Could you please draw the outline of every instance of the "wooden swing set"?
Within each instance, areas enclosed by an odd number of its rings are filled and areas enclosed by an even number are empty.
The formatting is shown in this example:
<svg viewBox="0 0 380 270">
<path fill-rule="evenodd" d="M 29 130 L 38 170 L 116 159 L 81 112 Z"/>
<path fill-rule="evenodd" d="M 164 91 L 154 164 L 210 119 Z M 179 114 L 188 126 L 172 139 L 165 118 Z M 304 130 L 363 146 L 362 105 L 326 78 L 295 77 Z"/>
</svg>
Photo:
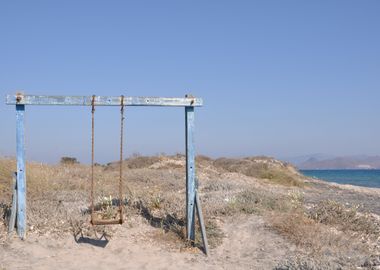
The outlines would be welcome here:
<svg viewBox="0 0 380 270">
<path fill-rule="evenodd" d="M 203 105 L 202 99 L 187 95 L 183 98 L 141 97 L 107 96 L 50 96 L 17 94 L 15 95 L 6 95 L 6 105 L 15 105 L 16 109 L 16 148 L 17 170 L 14 175 L 14 192 L 11 215 L 9 225 L 9 232 L 11 232 L 16 225 L 18 234 L 21 239 L 26 239 L 26 188 L 25 157 L 25 130 L 24 125 L 25 105 L 57 105 L 80 106 L 91 106 L 92 131 L 91 134 L 91 189 L 90 193 L 91 201 L 91 225 L 123 224 L 124 220 L 123 215 L 123 169 L 122 165 L 123 157 L 123 142 L 124 110 L 125 106 L 154 106 L 185 107 L 185 131 L 186 153 L 186 235 L 188 240 L 193 243 L 195 242 L 195 213 L 197 213 L 205 253 L 208 254 L 208 246 L 204 221 L 199 198 L 197 180 L 195 174 L 194 120 L 194 107 L 199 107 Z M 94 142 L 95 138 L 94 129 L 95 119 L 94 115 L 96 106 L 120 106 L 120 154 L 119 181 L 118 218 L 108 219 L 98 219 L 95 211 L 94 194 Z M 17 225 L 15 221 L 17 216 Z"/>
</svg>

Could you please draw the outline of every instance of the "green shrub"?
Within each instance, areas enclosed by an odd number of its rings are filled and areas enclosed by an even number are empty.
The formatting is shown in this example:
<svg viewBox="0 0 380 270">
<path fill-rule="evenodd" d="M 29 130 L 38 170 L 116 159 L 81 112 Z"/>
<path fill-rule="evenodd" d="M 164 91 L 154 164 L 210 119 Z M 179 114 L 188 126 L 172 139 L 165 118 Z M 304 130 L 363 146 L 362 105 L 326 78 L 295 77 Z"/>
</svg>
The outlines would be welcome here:
<svg viewBox="0 0 380 270">
<path fill-rule="evenodd" d="M 60 161 L 60 164 L 64 165 L 68 165 L 79 164 L 79 160 L 78 162 L 77 158 L 73 157 L 62 157 Z"/>
</svg>

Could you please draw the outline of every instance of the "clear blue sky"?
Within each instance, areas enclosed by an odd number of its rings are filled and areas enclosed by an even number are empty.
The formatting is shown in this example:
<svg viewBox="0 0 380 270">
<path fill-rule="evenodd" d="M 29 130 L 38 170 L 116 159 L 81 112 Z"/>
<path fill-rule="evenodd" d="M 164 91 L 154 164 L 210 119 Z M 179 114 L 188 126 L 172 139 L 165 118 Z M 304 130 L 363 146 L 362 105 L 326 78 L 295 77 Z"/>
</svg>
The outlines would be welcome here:
<svg viewBox="0 0 380 270">
<path fill-rule="evenodd" d="M 0 1 L 0 97 L 21 90 L 29 94 L 76 95 L 183 96 L 188 93 L 204 98 L 205 106 L 196 111 L 196 148 L 199 153 L 214 156 L 239 156 L 263 154 L 280 157 L 317 153 L 339 155 L 380 154 L 380 1 L 279 1 L 91 1 Z M 62 156 L 74 156 L 87 163 L 90 157 L 90 107 L 32 107 L 27 108 L 27 159 L 54 163 Z M 130 108 L 126 112 L 126 153 L 154 154 L 159 152 L 174 153 L 184 151 L 184 113 L 182 108 Z M 107 107 L 97 109 L 97 134 L 96 149 L 97 161 L 104 162 L 118 159 L 119 109 Z M 15 125 L 14 106 L 5 106 L 3 100 L 0 104 L 0 155 L 15 155 Z"/>
</svg>

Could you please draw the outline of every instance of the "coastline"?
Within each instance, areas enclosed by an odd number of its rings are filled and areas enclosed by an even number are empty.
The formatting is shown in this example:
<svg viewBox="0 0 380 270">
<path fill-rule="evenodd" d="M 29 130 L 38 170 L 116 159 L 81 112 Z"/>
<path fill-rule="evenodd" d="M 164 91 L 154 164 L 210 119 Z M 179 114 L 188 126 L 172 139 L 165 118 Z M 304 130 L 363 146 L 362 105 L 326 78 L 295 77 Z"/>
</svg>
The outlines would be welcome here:
<svg viewBox="0 0 380 270">
<path fill-rule="evenodd" d="M 308 178 L 317 179 L 333 183 L 345 185 L 350 185 L 362 187 L 373 188 L 380 188 L 380 170 L 358 169 L 315 169 L 309 170 L 299 170 L 299 172 Z"/>
<path fill-rule="evenodd" d="M 305 179 L 305 183 L 316 183 L 332 187 L 337 188 L 359 192 L 365 193 L 373 195 L 379 195 L 380 197 L 380 188 L 374 187 L 368 187 L 355 185 L 349 184 L 343 184 L 315 178 L 310 177 L 306 177 Z"/>
</svg>

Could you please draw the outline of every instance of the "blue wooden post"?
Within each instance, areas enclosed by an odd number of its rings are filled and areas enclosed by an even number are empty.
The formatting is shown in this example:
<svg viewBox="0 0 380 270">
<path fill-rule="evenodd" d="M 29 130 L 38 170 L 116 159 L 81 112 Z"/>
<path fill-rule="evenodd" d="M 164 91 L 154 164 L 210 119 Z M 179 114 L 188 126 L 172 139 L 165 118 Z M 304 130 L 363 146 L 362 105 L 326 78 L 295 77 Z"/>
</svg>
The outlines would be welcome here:
<svg viewBox="0 0 380 270">
<path fill-rule="evenodd" d="M 25 105 L 16 105 L 16 139 L 17 147 L 16 145 L 17 159 L 17 205 L 17 230 L 18 234 L 21 239 L 25 239 L 26 233 L 26 186 L 25 163 L 25 150 L 24 127 L 24 119 Z"/>
<path fill-rule="evenodd" d="M 195 159 L 194 136 L 194 107 L 187 106 L 185 107 L 186 137 L 186 193 L 187 225 L 186 229 L 187 233 L 187 239 L 191 241 L 195 241 L 195 178 Z"/>
</svg>

